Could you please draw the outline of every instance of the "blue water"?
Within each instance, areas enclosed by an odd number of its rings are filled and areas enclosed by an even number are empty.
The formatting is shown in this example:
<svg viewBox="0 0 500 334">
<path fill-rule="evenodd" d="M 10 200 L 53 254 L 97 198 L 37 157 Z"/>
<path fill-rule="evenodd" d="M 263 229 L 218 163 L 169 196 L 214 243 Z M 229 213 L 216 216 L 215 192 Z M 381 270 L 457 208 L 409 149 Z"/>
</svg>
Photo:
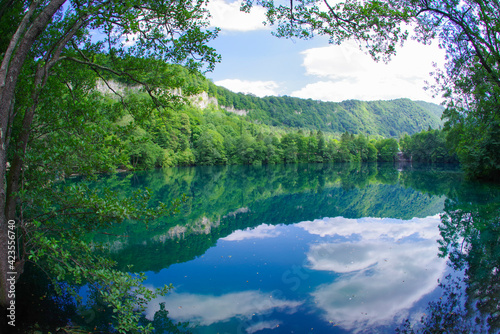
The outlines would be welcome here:
<svg viewBox="0 0 500 334">
<path fill-rule="evenodd" d="M 218 240 L 216 245 L 194 260 L 174 265 L 157 273 L 149 272 L 146 284 L 157 287 L 170 282 L 175 286 L 174 291 L 165 297 L 155 301 L 148 310 L 150 317 L 159 309 L 156 304 L 164 301 L 171 317 L 177 321 L 189 321 L 195 333 L 295 333 L 322 332 L 335 333 L 365 331 L 392 332 L 404 318 L 419 316 L 424 310 L 423 306 L 437 288 L 446 271 L 446 260 L 437 256 L 436 241 L 439 236 L 439 215 L 408 220 L 373 218 L 349 219 L 338 217 L 306 221 L 290 225 L 262 225 L 232 232 L 229 236 Z"/>
</svg>

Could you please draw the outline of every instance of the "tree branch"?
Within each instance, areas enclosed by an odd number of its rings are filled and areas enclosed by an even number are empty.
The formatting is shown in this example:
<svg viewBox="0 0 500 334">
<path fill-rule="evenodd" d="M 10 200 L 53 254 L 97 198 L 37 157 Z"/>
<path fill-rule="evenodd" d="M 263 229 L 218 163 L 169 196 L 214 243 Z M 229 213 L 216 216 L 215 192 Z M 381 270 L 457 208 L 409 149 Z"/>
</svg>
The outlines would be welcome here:
<svg viewBox="0 0 500 334">
<path fill-rule="evenodd" d="M 3 57 L 1 66 L 0 67 L 0 99 L 2 96 L 2 89 L 6 83 L 6 77 L 11 60 L 11 58 L 21 38 L 25 31 L 27 26 L 31 19 L 36 9 L 39 4 L 39 1 L 33 1 L 27 12 L 23 18 L 18 28 L 13 36 L 5 53 Z"/>
<path fill-rule="evenodd" d="M 164 106 L 161 104 L 156 96 L 154 96 L 153 91 L 148 84 L 144 82 L 139 80 L 131 74 L 127 72 L 115 70 L 106 66 L 100 65 L 90 61 L 91 60 L 81 60 L 77 58 L 67 56 L 60 58 L 71 61 L 85 65 L 92 67 L 90 68 L 98 69 L 109 72 L 118 76 L 124 76 L 129 78 L 133 81 L 143 86 L 150 96 L 155 103 L 157 107 L 163 108 Z"/>
<path fill-rule="evenodd" d="M 476 39 L 479 39 L 479 42 L 483 41 L 481 37 L 474 34 L 467 25 L 467 23 L 455 17 L 452 14 L 436 8 L 426 7 L 416 13 L 415 18 L 421 14 L 428 12 L 434 13 L 446 18 L 460 29 L 466 36 L 468 41 L 472 46 L 475 52 L 475 54 L 478 58 L 481 65 L 487 72 L 491 77 L 496 85 L 500 88 L 500 81 L 498 76 L 496 73 L 488 63 L 486 59 L 484 52 Z"/>
</svg>

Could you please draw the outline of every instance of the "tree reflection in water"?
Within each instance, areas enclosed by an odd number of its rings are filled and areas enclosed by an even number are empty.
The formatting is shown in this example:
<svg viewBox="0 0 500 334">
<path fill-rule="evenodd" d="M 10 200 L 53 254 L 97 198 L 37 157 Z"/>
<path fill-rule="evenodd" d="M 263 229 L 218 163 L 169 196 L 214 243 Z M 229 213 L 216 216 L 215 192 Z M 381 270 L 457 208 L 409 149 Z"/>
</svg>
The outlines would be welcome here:
<svg viewBox="0 0 500 334">
<path fill-rule="evenodd" d="M 489 191 L 488 186 L 482 185 L 466 192 L 461 189 L 454 196 L 450 196 L 445 202 L 445 212 L 441 217 L 440 233 L 442 238 L 439 242 L 440 246 L 440 256 L 449 258 L 449 266 L 455 271 L 444 278 L 440 285 L 444 293 L 439 300 L 429 303 L 426 314 L 416 324 L 408 320 L 396 331 L 401 333 L 500 333 L 500 201 L 497 190 Z"/>
</svg>

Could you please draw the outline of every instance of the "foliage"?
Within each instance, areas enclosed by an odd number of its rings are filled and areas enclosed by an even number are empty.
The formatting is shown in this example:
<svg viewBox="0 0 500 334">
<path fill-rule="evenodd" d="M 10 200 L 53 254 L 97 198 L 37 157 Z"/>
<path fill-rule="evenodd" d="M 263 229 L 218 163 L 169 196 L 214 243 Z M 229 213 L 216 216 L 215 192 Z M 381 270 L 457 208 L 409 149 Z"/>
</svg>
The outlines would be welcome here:
<svg viewBox="0 0 500 334">
<path fill-rule="evenodd" d="M 133 167 L 137 169 L 145 169 L 153 167 L 188 165 L 259 164 L 293 163 L 302 162 L 345 162 L 394 161 L 399 148 L 396 139 L 370 139 L 362 134 L 356 135 L 345 132 L 339 140 L 331 137 L 327 138 L 322 131 L 311 131 L 307 134 L 302 131 L 285 130 L 252 123 L 237 115 L 216 109 L 206 109 L 202 111 L 192 107 L 184 107 L 181 111 L 171 114 L 168 123 L 152 117 L 144 129 L 133 122 L 136 127 L 132 134 L 123 139 Z"/>
<path fill-rule="evenodd" d="M 500 117 L 497 111 L 498 107 L 491 111 L 496 114 L 480 116 L 481 122 L 478 122 L 473 115 L 463 116 L 449 110 L 450 121 L 447 125 L 448 134 L 447 139 L 450 146 L 454 148 L 457 155 L 464 169 L 470 176 L 478 178 L 490 178 L 500 180 L 500 162 L 499 158 L 500 146 Z"/>
<path fill-rule="evenodd" d="M 274 126 L 285 126 L 293 128 L 303 128 L 309 130 L 321 130 L 325 132 L 343 133 L 347 131 L 358 134 L 363 133 L 369 135 L 378 135 L 386 137 L 397 137 L 405 132 L 412 134 L 425 129 L 429 126 L 436 129 L 442 124 L 440 120 L 442 109 L 436 105 L 419 102 L 414 102 L 408 99 L 400 99 L 388 101 L 373 101 L 369 102 L 353 100 L 345 101 L 340 103 L 316 101 L 309 99 L 303 99 L 285 96 L 279 97 L 272 96 L 261 98 L 255 96 L 232 92 L 224 88 L 210 84 L 209 94 L 217 98 L 220 105 L 239 110 L 244 110 L 248 112 L 247 118 L 253 121 Z"/>
<path fill-rule="evenodd" d="M 187 168 L 170 168 L 162 170 L 134 172 L 100 180 L 96 187 L 107 187 L 124 197 L 139 185 L 148 187 L 158 201 L 167 202 L 184 194 L 189 194 L 189 198 L 179 207 L 179 214 L 150 221 L 147 227 L 135 221 L 129 221 L 112 229 L 105 230 L 105 234 L 93 232 L 89 237 L 102 243 L 121 268 L 131 265 L 133 271 L 158 271 L 173 264 L 188 261 L 202 255 L 220 239 L 239 229 L 243 230 L 261 224 L 290 224 L 317 218 L 342 216 L 347 218 L 372 217 L 388 217 L 406 219 L 435 215 L 443 209 L 443 192 L 448 192 L 459 179 L 454 171 L 436 167 L 430 168 L 398 171 L 393 164 L 357 163 L 319 164 L 314 163 L 265 166 L 202 166 Z M 430 195 L 414 189 L 418 188 L 427 190 L 439 187 L 440 192 Z M 432 175 L 443 175 L 438 180 Z"/>
<path fill-rule="evenodd" d="M 91 189 L 83 182 L 71 185 L 57 184 L 35 194 L 28 191 L 23 199 L 25 204 L 23 208 L 26 225 L 21 234 L 24 242 L 27 259 L 45 270 L 54 282 L 66 281 L 70 284 L 64 288 L 78 301 L 82 300 L 77 293 L 77 287 L 86 284 L 90 292 L 95 293 L 103 307 L 110 310 L 113 319 L 108 330 L 112 329 L 122 333 L 137 330 L 150 333 L 151 327 L 136 327 L 147 302 L 155 297 L 167 293 L 169 286 L 153 292 L 142 285 L 146 277 L 116 270 L 114 262 L 96 252 L 99 246 L 87 242 L 81 237 L 90 231 L 108 227 L 127 218 L 142 220 L 169 214 L 179 204 L 175 202 L 172 206 L 155 201 L 149 192 L 138 190 L 125 197 L 117 197 L 115 193 L 108 189 Z M 34 203 L 30 198 L 44 198 Z M 61 291 L 59 284 L 55 284 L 55 289 Z"/>
<path fill-rule="evenodd" d="M 295 37 L 308 39 L 318 35 L 327 35 L 331 43 L 338 44 L 352 38 L 375 59 L 388 61 L 396 52 L 396 46 L 403 43 L 410 35 L 409 29 L 413 30 L 413 38 L 425 44 L 437 39 L 440 47 L 446 51 L 447 61 L 444 70 L 436 70 L 434 76 L 437 82 L 431 88 L 446 99 L 446 110 L 443 117 L 447 120 L 448 140 L 455 150 L 466 172 L 473 177 L 500 178 L 499 144 L 500 58 L 500 50 L 498 44 L 500 29 L 499 15 L 500 3 L 496 1 L 461 1 L 449 0 L 445 1 L 431 0 L 427 1 L 407 0 L 396 1 L 388 0 L 349 0 L 332 3 L 316 0 L 311 1 L 297 0 L 284 5 L 272 0 L 243 0 L 242 9 L 248 12 L 254 5 L 259 5 L 267 9 L 267 21 L 272 25 L 276 25 L 275 34 L 279 37 Z"/>
<path fill-rule="evenodd" d="M 406 133 L 400 140 L 401 149 L 407 159 L 417 162 L 438 163 L 443 163 L 458 162 L 456 155 L 452 153 L 446 139 L 446 132 L 442 130 L 435 130 L 429 129 L 408 137 Z"/>
<path fill-rule="evenodd" d="M 88 110 L 65 122 L 73 125 L 78 132 L 85 133 L 76 124 L 81 123 L 91 125 L 95 134 L 100 133 L 101 138 L 94 137 L 88 142 L 99 143 L 106 139 L 102 145 L 87 146 L 85 150 L 74 148 L 85 141 L 74 140 L 82 135 L 72 130 L 63 132 L 51 133 L 51 125 L 46 122 L 39 126 L 46 131 L 36 135 L 45 136 L 43 140 L 32 143 L 46 145 L 50 139 L 58 140 L 66 135 L 73 139 L 73 145 L 67 145 L 65 153 L 57 153 L 47 148 L 44 157 L 49 160 L 54 156 L 74 157 L 74 162 L 61 160 L 61 165 L 72 166 L 63 173 L 69 175 L 78 171 L 87 174 L 97 171 L 111 171 L 118 165 L 127 169 L 146 169 L 173 166 L 232 164 L 266 164 L 304 162 L 392 161 L 398 147 L 393 145 L 391 153 L 379 155 L 381 146 L 375 147 L 381 136 L 365 137 L 362 133 L 366 130 L 360 122 L 376 124 L 369 118 L 403 110 L 408 118 L 413 114 L 418 121 L 418 104 L 407 100 L 369 102 L 349 101 L 342 103 L 352 110 L 363 110 L 363 114 L 355 115 L 347 123 L 339 122 L 328 123 L 326 132 L 319 130 L 305 130 L 309 113 L 328 114 L 328 108 L 323 111 L 321 105 L 337 105 L 290 98 L 268 98 L 272 101 L 281 101 L 279 107 L 283 116 L 297 115 L 288 108 L 305 107 L 295 126 L 301 126 L 298 131 L 277 119 L 271 122 L 278 126 L 269 126 L 253 119 L 252 110 L 248 116 L 240 116 L 211 104 L 203 110 L 198 105 L 199 94 L 189 98 L 190 103 L 182 105 L 183 97 L 176 94 L 167 109 L 160 108 L 150 95 L 121 77 L 111 80 L 111 74 L 96 76 L 92 70 L 69 71 L 66 65 L 60 67 L 61 77 L 73 85 L 91 88 L 96 81 L 100 86 L 97 91 L 87 94 L 76 89 L 69 94 L 64 94 L 64 85 L 54 86 L 52 95 L 48 96 L 50 105 L 56 92 L 62 92 L 57 101 L 64 101 L 64 108 Z M 216 87 L 197 72 L 191 73 L 178 65 L 159 64 L 155 61 L 140 62 L 151 65 L 150 70 L 141 72 L 142 80 L 162 81 L 177 87 L 178 93 L 190 92 L 197 93 L 208 87 Z M 266 109 L 265 99 L 231 93 L 224 89 L 219 89 L 228 97 L 241 96 L 240 102 L 250 98 L 260 103 Z M 352 128 L 358 135 L 344 136 L 332 135 L 332 128 L 339 130 L 345 127 Z M 394 123 L 374 133 L 400 134 L 399 124 Z M 54 110 L 50 107 L 48 116 L 44 108 L 34 122 L 45 119 L 52 120 Z M 84 171 L 79 160 L 96 162 L 95 166 Z M 306 126 L 324 128 L 324 120 L 318 117 L 316 121 Z M 93 151 L 91 160 L 80 153 Z M 336 110 L 332 115 L 340 115 L 344 109 Z M 52 81 L 48 81 L 47 88 L 52 87 Z M 218 99 L 225 101 L 224 96 L 218 95 Z M 123 66 L 133 62 L 127 59 Z M 55 148 L 60 147 L 56 144 L 50 145 Z"/>
<path fill-rule="evenodd" d="M 172 109 L 160 112 L 152 102 L 148 95 L 137 91 L 126 85 L 119 86 L 126 91 L 122 98 L 135 115 L 145 115 L 141 118 L 133 117 L 124 109 L 115 124 L 122 128 L 128 127 L 128 132 L 122 131 L 118 136 L 130 161 L 128 166 L 137 169 L 173 166 L 233 164 L 268 164 L 306 162 L 393 161 L 399 149 L 395 138 L 381 142 L 381 136 L 390 137 L 405 133 L 404 128 L 413 134 L 425 124 L 439 125 L 437 117 L 442 109 L 438 106 L 422 102 L 413 102 L 407 99 L 375 102 L 347 101 L 337 104 L 286 97 L 275 97 L 259 98 L 250 95 L 236 94 L 214 85 L 198 74 L 192 74 L 180 69 L 169 80 L 180 83 L 179 91 L 199 92 L 208 87 L 210 95 L 217 97 L 217 101 L 203 102 L 203 110 L 197 102 L 205 97 L 195 94 L 187 105 L 173 105 Z M 247 109 L 248 115 L 238 115 L 225 109 L 242 108 Z M 346 137 L 347 132 L 354 134 Z M 371 133 L 376 135 L 366 136 Z"/>
<path fill-rule="evenodd" d="M 399 150 L 398 143 L 395 139 L 389 138 L 391 139 L 383 139 L 377 142 L 375 146 L 378 152 L 378 157 L 379 161 L 389 162 L 390 161 L 394 161 L 396 157 L 396 154 Z"/>
<path fill-rule="evenodd" d="M 301 126 L 297 131 L 278 120 L 271 121 L 277 126 L 271 126 L 260 120 L 256 124 L 251 112 L 245 116 L 241 116 L 212 104 L 202 110 L 197 104 L 197 95 L 194 96 L 189 104 L 176 106 L 172 109 L 160 113 L 145 94 L 129 90 L 124 97 L 125 101 L 136 109 L 135 114 L 146 114 L 147 118 L 138 119 L 123 111 L 121 116 L 114 124 L 123 130 L 118 136 L 130 161 L 125 165 L 137 169 L 174 166 L 234 164 L 266 164 L 308 162 L 343 162 L 394 161 L 399 150 L 397 141 L 393 139 L 383 141 L 379 135 L 369 137 L 365 135 L 363 129 L 354 123 L 347 128 L 353 128 L 358 135 L 344 131 L 342 135 L 332 134 L 332 125 L 327 127 L 327 133 L 320 130 L 309 130 Z M 367 122 L 371 115 L 379 115 L 397 110 L 404 110 L 410 118 L 418 104 L 406 99 L 386 102 L 382 101 L 367 103 L 356 101 L 346 101 L 344 105 L 349 105 L 356 110 L 365 110 L 366 117 L 356 116 L 354 120 Z M 307 113 L 321 103 L 312 104 L 307 100 L 270 97 L 271 101 L 285 101 L 279 107 L 283 115 L 295 115 L 295 112 L 289 112 L 288 107 L 303 104 L 305 108 L 299 119 L 307 122 Z M 219 90 L 227 93 L 226 97 L 243 96 L 239 101 L 249 98 L 265 107 L 264 99 L 245 95 L 230 93 L 224 89 Z M 399 126 L 395 123 L 379 133 L 401 134 L 400 130 L 390 130 Z M 181 82 L 188 82 L 185 72 L 180 71 Z M 181 91 L 188 90 L 196 91 L 196 87 L 181 86 Z M 323 128 L 323 120 L 317 119 L 318 128 Z M 373 113 L 364 108 L 369 105 L 373 108 Z M 219 100 L 226 101 L 224 96 L 218 95 Z M 435 106 L 433 113 L 440 109 Z M 199 83 L 195 80 L 194 85 Z M 342 113 L 338 111 L 335 115 Z"/>
<path fill-rule="evenodd" d="M 113 262 L 97 253 L 98 246 L 82 241 L 82 236 L 89 231 L 111 226 L 130 218 L 145 219 L 171 213 L 176 205 L 160 203 L 144 188 L 123 198 L 112 192 L 82 185 L 65 187 L 63 180 L 73 173 L 95 178 L 95 173 L 113 171 L 118 166 L 129 168 L 200 164 L 264 164 L 269 163 L 392 160 L 397 149 L 396 139 L 367 138 L 361 133 L 380 134 L 386 127 L 391 137 L 398 136 L 401 117 L 385 117 L 379 129 L 369 115 L 385 116 L 396 109 L 406 112 L 418 111 L 420 121 L 430 116 L 420 107 L 402 99 L 391 104 L 380 102 L 371 104 L 349 101 L 338 107 L 348 112 L 323 112 L 332 106 L 288 98 L 269 98 L 258 107 L 246 108 L 253 98 L 219 93 L 223 105 L 251 109 L 247 119 L 214 108 L 205 110 L 180 105 L 185 99 L 177 93 L 182 87 L 184 95 L 215 89 L 205 79 L 178 66 L 182 64 L 192 71 L 211 69 L 220 58 L 208 44 L 219 32 L 209 30 L 204 0 L 161 1 L 157 0 L 93 1 L 60 0 L 40 1 L 21 1 L 1 0 L 0 5 L 2 62 L 0 68 L 0 180 L 0 245 L 0 253 L 7 254 L 7 221 L 16 221 L 16 259 L 10 268 L 6 256 L 0 259 L 0 304 L 4 309 L 8 305 L 6 272 L 14 270 L 21 273 L 25 261 L 32 261 L 45 270 L 54 282 L 67 279 L 75 288 L 87 281 L 115 319 L 108 330 L 149 332 L 152 324 L 138 325 L 145 303 L 159 293 L 166 293 L 168 287 L 157 292 L 148 291 L 142 284 L 144 277 L 118 271 Z M 497 160 L 478 161 L 474 153 L 489 156 L 498 149 L 497 90 L 492 89 L 498 82 L 496 58 L 486 57 L 488 41 L 482 41 L 483 32 L 478 24 L 490 18 L 476 14 L 490 13 L 491 8 L 461 12 L 463 21 L 450 26 L 466 33 L 465 51 L 451 47 L 462 41 L 453 29 L 441 29 L 438 12 L 429 8 L 419 13 L 400 5 L 368 1 L 361 6 L 350 0 L 344 14 L 361 13 L 354 17 L 329 15 L 313 22 L 313 30 L 304 30 L 290 24 L 277 33 L 284 35 L 289 31 L 308 38 L 314 30 L 341 36 L 336 41 L 351 37 L 374 42 L 369 45 L 374 57 L 381 52 L 394 54 L 393 45 L 407 36 L 396 25 L 416 17 L 422 29 L 420 38 L 426 39 L 439 32 L 453 58 L 449 73 L 458 74 L 458 84 L 450 86 L 450 94 L 462 96 L 449 105 L 447 115 L 454 145 L 462 161 L 472 169 L 479 164 L 489 173 L 498 169 Z M 286 19 L 295 24 L 295 13 L 278 11 L 268 15 L 271 21 Z M 484 121 L 481 142 L 472 136 L 477 119 Z M 309 129 L 288 131 L 271 127 L 278 124 Z M 297 10 L 319 15 L 314 6 L 302 5 Z M 105 86 L 114 93 L 113 97 L 99 91 L 98 86 Z M 326 130 L 344 134 L 339 138 L 327 137 Z M 409 124 L 408 133 L 419 131 L 418 124 Z M 128 85 L 125 91 L 113 85 L 114 81 Z M 456 6 L 442 9 L 453 12 L 445 18 L 454 17 Z M 473 57 L 478 57 L 480 66 L 475 69 Z M 337 25 L 325 25 L 328 20 L 337 21 Z M 476 48 L 471 57 L 470 42 Z M 358 26 L 344 25 L 355 20 Z M 213 197 L 224 190 L 216 188 Z M 353 182 L 346 182 L 346 188 L 353 187 Z M 463 128 L 456 126 L 463 119 Z"/>
</svg>

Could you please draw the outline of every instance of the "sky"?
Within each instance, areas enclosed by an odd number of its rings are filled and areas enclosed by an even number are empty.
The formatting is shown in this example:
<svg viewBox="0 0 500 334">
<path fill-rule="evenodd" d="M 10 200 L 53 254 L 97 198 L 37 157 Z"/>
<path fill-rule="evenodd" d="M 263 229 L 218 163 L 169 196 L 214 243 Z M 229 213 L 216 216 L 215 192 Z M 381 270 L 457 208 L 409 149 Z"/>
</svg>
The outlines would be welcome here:
<svg viewBox="0 0 500 334">
<path fill-rule="evenodd" d="M 284 95 L 317 100 L 338 102 L 351 99 L 366 100 L 388 100 L 400 98 L 407 98 L 437 103 L 442 101 L 438 98 L 433 98 L 431 93 L 425 90 L 426 82 L 434 83 L 430 72 L 435 70 L 433 63 L 440 67 L 444 61 L 444 52 L 438 48 L 437 43 L 425 46 L 414 41 L 408 41 L 403 48 L 398 49 L 397 54 L 388 64 L 376 62 L 353 42 L 347 42 L 340 45 L 329 45 L 326 37 L 318 37 L 307 41 L 295 39 L 279 39 L 271 35 L 272 27 L 263 25 L 264 13 L 263 8 L 254 8 L 250 14 L 243 13 L 239 11 L 241 1 L 221 0 L 210 0 L 208 7 L 211 13 L 211 25 L 221 28 L 219 35 L 211 44 L 222 57 L 221 63 L 217 64 L 215 70 L 205 75 L 217 85 L 225 87 L 235 92 L 251 93 L 260 97 Z"/>
</svg>

